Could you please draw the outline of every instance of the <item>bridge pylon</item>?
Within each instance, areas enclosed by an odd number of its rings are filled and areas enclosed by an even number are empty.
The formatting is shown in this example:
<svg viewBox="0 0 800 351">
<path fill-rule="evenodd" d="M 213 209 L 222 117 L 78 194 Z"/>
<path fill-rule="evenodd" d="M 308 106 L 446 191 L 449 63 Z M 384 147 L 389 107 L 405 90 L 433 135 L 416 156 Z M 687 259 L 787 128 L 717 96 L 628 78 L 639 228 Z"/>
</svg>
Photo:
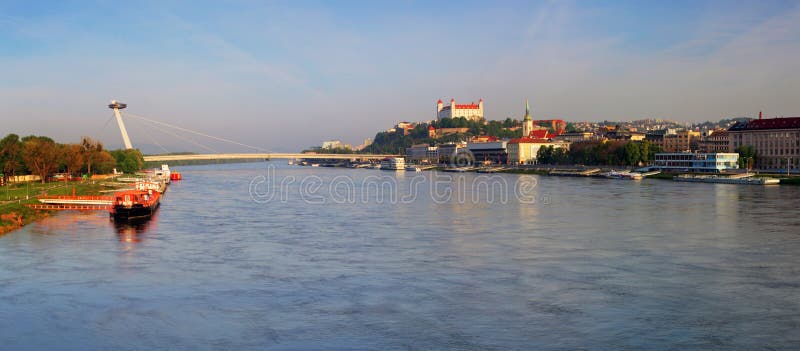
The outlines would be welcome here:
<svg viewBox="0 0 800 351">
<path fill-rule="evenodd" d="M 113 101 L 107 106 L 113 110 L 120 129 L 124 144 L 126 149 L 133 149 L 133 147 L 130 140 L 119 110 L 127 107 L 127 104 L 119 102 L 115 100 L 111 100 Z"/>
</svg>

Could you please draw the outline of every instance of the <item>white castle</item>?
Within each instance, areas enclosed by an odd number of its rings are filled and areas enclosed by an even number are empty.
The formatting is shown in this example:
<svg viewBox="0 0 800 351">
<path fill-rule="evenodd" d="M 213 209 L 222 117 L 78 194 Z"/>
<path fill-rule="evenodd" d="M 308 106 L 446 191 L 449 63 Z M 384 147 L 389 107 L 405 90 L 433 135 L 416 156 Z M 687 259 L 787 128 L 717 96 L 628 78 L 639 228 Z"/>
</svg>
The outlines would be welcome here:
<svg viewBox="0 0 800 351">
<path fill-rule="evenodd" d="M 466 119 L 475 121 L 484 118 L 483 101 L 481 97 L 478 104 L 473 103 L 467 104 L 456 104 L 455 99 L 451 99 L 449 106 L 444 106 L 441 99 L 438 100 L 437 105 L 437 119 L 462 117 Z"/>
</svg>

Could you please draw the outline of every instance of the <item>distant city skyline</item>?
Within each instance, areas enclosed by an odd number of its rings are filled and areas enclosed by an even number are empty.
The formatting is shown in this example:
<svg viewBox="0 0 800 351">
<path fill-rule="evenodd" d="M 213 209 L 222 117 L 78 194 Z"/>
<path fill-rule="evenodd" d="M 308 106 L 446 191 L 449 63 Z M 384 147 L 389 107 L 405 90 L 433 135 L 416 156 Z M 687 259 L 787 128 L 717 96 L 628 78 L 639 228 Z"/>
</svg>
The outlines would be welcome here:
<svg viewBox="0 0 800 351">
<path fill-rule="evenodd" d="M 164 4 L 160 2 L 116 3 L 102 2 L 0 3 L 0 133 L 48 135 L 61 142 L 76 142 L 84 135 L 100 138 L 110 149 L 123 145 L 107 104 L 113 98 L 129 104 L 127 112 L 276 151 L 296 151 L 334 138 L 354 145 L 399 122 L 436 119 L 436 99 L 477 102 L 483 97 L 487 119 L 522 118 L 528 97 L 534 119 L 558 118 L 570 121 L 632 120 L 654 118 L 696 123 L 743 116 L 800 116 L 800 27 L 800 3 L 793 1 L 730 2 L 726 1 L 514 2 L 408 2 L 399 3 L 367 2 L 238 3 L 194 2 Z M 131 119 L 129 129 L 134 146 L 158 143 L 170 151 L 202 151 Z M 220 151 L 234 151 L 222 145 Z"/>
</svg>

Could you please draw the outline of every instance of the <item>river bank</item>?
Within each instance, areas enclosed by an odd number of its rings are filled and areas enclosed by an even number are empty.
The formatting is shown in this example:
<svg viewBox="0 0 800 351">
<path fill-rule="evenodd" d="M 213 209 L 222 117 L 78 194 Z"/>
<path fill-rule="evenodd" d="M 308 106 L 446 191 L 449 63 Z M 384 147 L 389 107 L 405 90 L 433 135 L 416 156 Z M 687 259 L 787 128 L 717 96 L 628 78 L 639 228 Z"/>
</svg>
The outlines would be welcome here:
<svg viewBox="0 0 800 351">
<path fill-rule="evenodd" d="M 15 188 L 7 187 L 0 189 L 0 221 L 0 235 L 16 230 L 39 219 L 48 217 L 52 211 L 40 210 L 33 210 L 25 205 L 37 202 L 36 196 L 41 195 L 98 195 L 102 194 L 102 190 L 110 189 L 100 181 L 94 180 L 88 180 L 77 182 L 51 182 L 43 184 L 39 183 L 17 184 Z"/>
</svg>

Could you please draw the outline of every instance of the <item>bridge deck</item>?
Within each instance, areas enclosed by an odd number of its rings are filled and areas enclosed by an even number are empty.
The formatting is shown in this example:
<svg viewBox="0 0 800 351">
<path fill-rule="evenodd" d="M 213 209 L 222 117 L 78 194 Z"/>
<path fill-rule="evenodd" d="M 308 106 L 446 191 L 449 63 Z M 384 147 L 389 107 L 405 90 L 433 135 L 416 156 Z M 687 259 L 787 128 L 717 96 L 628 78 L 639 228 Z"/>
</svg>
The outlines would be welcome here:
<svg viewBox="0 0 800 351">
<path fill-rule="evenodd" d="M 381 154 L 313 154 L 289 153 L 241 153 L 237 154 L 197 154 L 175 155 L 158 155 L 144 156 L 144 161 L 167 161 L 190 160 L 212 160 L 235 159 L 297 159 L 301 158 L 306 159 L 382 159 L 388 157 L 402 157 L 401 155 Z"/>
</svg>

